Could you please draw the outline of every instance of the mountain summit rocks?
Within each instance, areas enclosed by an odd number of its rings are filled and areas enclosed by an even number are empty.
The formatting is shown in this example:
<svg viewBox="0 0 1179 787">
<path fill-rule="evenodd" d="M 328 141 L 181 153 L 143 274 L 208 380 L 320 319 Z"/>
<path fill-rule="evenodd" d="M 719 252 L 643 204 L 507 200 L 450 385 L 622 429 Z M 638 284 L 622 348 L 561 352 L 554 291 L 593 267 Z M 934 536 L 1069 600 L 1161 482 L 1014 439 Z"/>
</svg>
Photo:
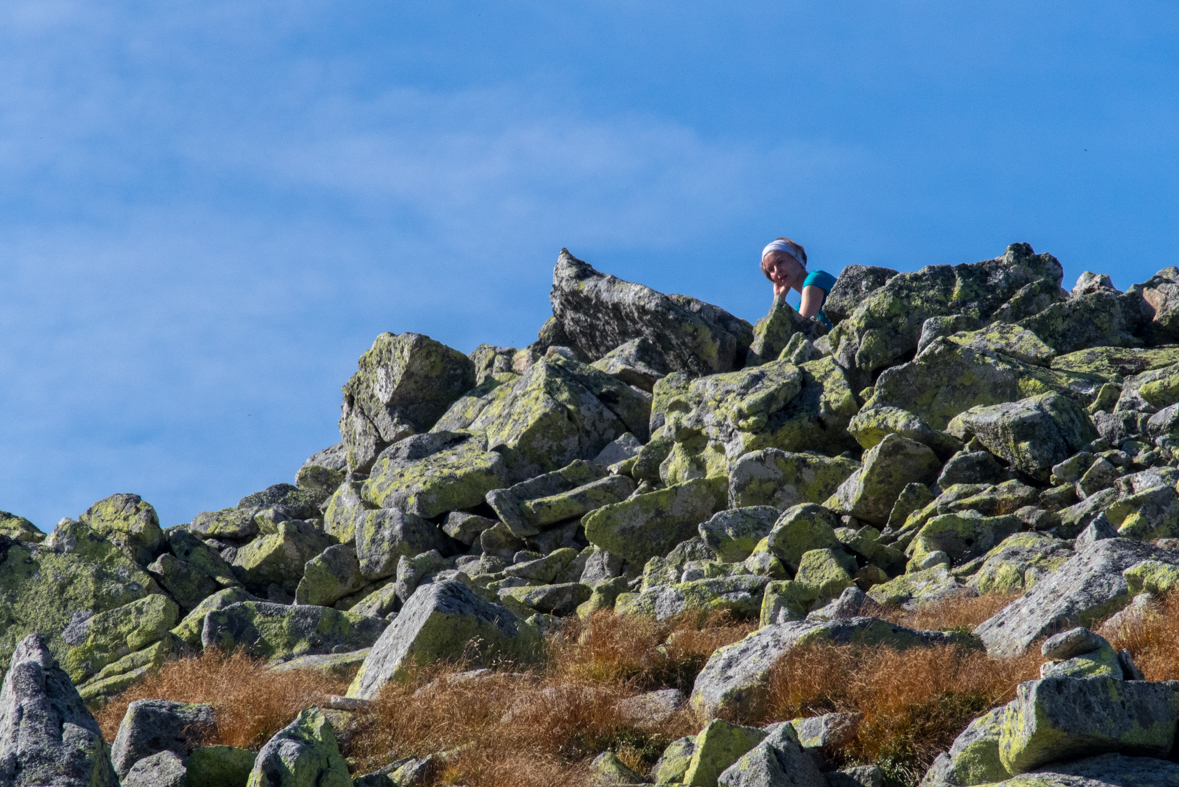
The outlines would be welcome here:
<svg viewBox="0 0 1179 787">
<path fill-rule="evenodd" d="M 418 333 L 380 334 L 343 387 L 339 443 L 311 455 L 294 478 L 164 529 L 150 504 L 134 494 L 112 494 L 46 535 L 18 515 L 0 512 L 0 661 L 8 666 L 0 697 L 0 784 L 111 785 L 119 783 L 86 702 L 102 703 L 172 658 L 208 648 L 243 649 L 273 669 L 359 670 L 340 706 L 356 710 L 421 667 L 445 660 L 514 671 L 535 661 L 564 618 L 603 611 L 656 618 L 722 612 L 760 624 L 747 638 L 716 651 L 696 678 L 689 703 L 709 726 L 669 745 L 651 773 L 663 783 L 877 785 L 882 772 L 872 765 L 833 771 L 819 754 L 854 735 L 858 719 L 838 713 L 758 729 L 729 722 L 766 707 L 771 670 L 782 655 L 810 643 L 850 643 L 897 650 L 955 645 L 1003 658 L 1026 655 L 1048 637 L 1040 679 L 1020 684 L 1014 701 L 977 717 L 925 775 L 926 787 L 988 783 L 1076 785 L 1179 783 L 1171 762 L 1179 684 L 1144 681 L 1132 658 L 1086 628 L 1113 614 L 1130 621 L 1179 585 L 1179 272 L 1174 266 L 1120 293 L 1107 276 L 1087 272 L 1066 292 L 1060 262 L 1021 243 L 993 259 L 906 272 L 852 265 L 842 271 L 826 304 L 831 333 L 779 300 L 755 326 L 709 303 L 618 279 L 561 250 L 553 276 L 552 315 L 528 348 L 481 345 L 468 355 Z M 448 754 L 440 752 L 352 780 L 337 743 L 338 708 L 308 708 L 256 753 L 226 746 L 200 746 L 193 730 L 215 728 L 213 710 L 157 699 L 132 704 L 113 759 L 124 784 L 414 785 Z M 1023 594 L 972 631 L 917 631 L 884 620 L 897 609 L 990 593 Z M 602 753 L 590 768 L 602 780 L 643 779 L 614 753 Z M 686 700 L 684 685 L 655 703 L 671 714 Z"/>
</svg>

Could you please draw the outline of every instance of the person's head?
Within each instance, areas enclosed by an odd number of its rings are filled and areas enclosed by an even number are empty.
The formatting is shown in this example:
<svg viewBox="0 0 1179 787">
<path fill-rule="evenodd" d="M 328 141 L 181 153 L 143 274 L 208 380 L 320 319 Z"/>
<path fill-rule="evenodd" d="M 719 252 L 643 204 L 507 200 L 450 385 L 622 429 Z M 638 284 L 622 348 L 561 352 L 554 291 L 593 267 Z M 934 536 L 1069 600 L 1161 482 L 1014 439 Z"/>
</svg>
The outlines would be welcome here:
<svg viewBox="0 0 1179 787">
<path fill-rule="evenodd" d="M 761 264 L 762 271 L 771 282 L 789 287 L 800 286 L 806 275 L 806 252 L 801 245 L 788 238 L 780 237 L 766 246 L 762 253 Z"/>
</svg>

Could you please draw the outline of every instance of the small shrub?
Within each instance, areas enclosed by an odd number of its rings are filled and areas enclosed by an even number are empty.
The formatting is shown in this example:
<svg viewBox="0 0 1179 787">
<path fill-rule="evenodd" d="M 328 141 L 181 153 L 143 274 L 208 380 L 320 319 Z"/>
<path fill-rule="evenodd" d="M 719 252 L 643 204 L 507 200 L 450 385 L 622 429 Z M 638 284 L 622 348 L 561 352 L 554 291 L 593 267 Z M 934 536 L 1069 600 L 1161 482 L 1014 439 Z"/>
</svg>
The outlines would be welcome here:
<svg viewBox="0 0 1179 787">
<path fill-rule="evenodd" d="M 173 701 L 211 704 L 216 708 L 217 732 L 213 739 L 202 741 L 207 745 L 222 744 L 257 750 L 274 734 L 293 720 L 302 709 L 322 703 L 324 696 L 346 692 L 349 680 L 330 678 L 310 670 L 282 672 L 268 671 L 262 662 L 240 653 L 225 654 L 215 649 L 207 649 L 197 656 L 166 662 L 161 668 L 107 703 L 95 713 L 105 739 L 112 742 L 130 703 L 140 699 L 165 699 Z"/>
<path fill-rule="evenodd" d="M 1018 683 L 1038 676 L 1038 653 L 1010 660 L 991 660 L 984 652 L 959 646 L 944 646 L 899 650 L 883 647 L 868 648 L 854 645 L 820 645 L 796 649 L 781 659 L 770 674 L 767 712 L 755 722 L 782 721 L 836 711 L 856 714 L 857 720 L 851 740 L 838 751 L 829 753 L 839 762 L 882 764 L 894 784 L 915 784 L 939 752 L 946 750 L 961 731 L 978 715 L 1013 698 Z"/>
</svg>

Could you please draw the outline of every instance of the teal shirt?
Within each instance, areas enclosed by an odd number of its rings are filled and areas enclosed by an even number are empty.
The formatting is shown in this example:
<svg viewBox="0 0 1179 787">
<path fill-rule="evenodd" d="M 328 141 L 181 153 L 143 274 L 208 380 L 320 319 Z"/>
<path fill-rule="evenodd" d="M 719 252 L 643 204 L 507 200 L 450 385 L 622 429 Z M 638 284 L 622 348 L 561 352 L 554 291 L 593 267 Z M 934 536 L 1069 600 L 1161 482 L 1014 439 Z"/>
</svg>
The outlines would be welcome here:
<svg viewBox="0 0 1179 787">
<path fill-rule="evenodd" d="M 804 291 L 807 286 L 815 286 L 823 291 L 823 298 L 820 304 L 820 309 L 815 318 L 829 331 L 835 327 L 830 321 L 822 310 L 822 306 L 836 281 L 835 277 L 824 271 L 819 270 L 808 273 L 804 281 L 803 286 Z"/>
</svg>

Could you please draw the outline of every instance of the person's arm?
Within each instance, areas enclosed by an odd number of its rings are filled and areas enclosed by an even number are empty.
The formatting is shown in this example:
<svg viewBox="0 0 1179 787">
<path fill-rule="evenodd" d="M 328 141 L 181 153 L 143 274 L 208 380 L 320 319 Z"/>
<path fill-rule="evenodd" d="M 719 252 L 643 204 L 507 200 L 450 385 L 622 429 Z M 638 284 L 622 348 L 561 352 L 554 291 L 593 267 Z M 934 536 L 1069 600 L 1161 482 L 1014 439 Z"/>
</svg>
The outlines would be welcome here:
<svg viewBox="0 0 1179 787">
<path fill-rule="evenodd" d="M 808 285 L 803 288 L 799 312 L 803 317 L 813 318 L 818 314 L 822 307 L 827 293 L 820 287 L 813 285 Z"/>
<path fill-rule="evenodd" d="M 784 299 L 788 294 L 790 289 L 789 285 L 777 283 L 773 283 L 774 299 Z"/>
</svg>

